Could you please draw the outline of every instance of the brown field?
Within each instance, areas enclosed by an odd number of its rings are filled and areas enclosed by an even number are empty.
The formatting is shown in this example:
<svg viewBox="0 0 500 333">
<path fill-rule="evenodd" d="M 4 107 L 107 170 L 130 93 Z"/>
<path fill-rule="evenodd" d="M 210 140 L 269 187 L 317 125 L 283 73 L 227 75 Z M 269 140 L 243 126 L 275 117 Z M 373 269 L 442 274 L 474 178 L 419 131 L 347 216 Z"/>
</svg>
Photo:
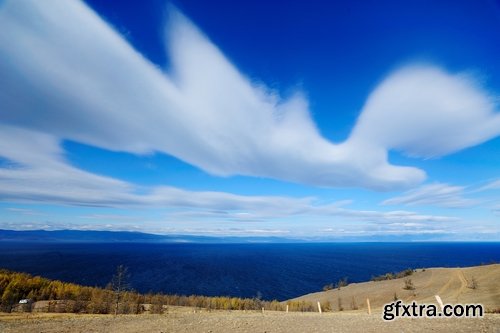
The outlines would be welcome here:
<svg viewBox="0 0 500 333">
<path fill-rule="evenodd" d="M 357 283 L 338 289 L 306 295 L 295 299 L 315 302 L 330 303 L 333 312 L 320 313 L 238 311 L 210 311 L 184 307 L 169 306 L 165 313 L 160 315 L 147 314 L 114 316 L 110 315 L 35 313 L 0 314 L 0 332 L 107 332 L 206 332 L 372 332 L 500 332 L 500 314 L 487 313 L 483 318 L 400 318 L 389 322 L 382 320 L 382 305 L 394 301 L 394 292 L 403 302 L 436 303 L 434 295 L 439 294 L 444 302 L 454 304 L 482 303 L 487 310 L 493 311 L 500 308 L 500 265 L 493 265 L 464 268 L 437 268 L 420 270 L 410 275 L 416 290 L 403 290 L 404 278 L 377 282 Z M 368 316 L 366 306 L 366 298 L 370 298 L 373 313 Z M 338 311 L 338 301 L 340 297 L 344 311 Z M 351 310 L 353 299 L 359 310 Z M 472 288 L 471 282 L 473 277 L 476 282 L 476 288 Z"/>
<path fill-rule="evenodd" d="M 500 314 L 489 314 L 482 318 L 460 319 L 449 318 L 445 319 L 400 319 L 385 323 L 380 316 L 376 314 L 369 315 L 358 312 L 326 313 L 301 313 L 267 312 L 263 314 L 258 312 L 228 311 L 199 312 L 174 310 L 161 315 L 120 315 L 116 317 L 109 315 L 42 314 L 8 314 L 0 315 L 0 332 L 6 333 L 17 332 L 83 332 L 123 333 L 132 332 L 186 332 L 191 333 L 198 332 L 211 333 L 222 332 L 275 332 L 279 333 L 308 332 L 499 332 L 500 326 Z"/>
</svg>

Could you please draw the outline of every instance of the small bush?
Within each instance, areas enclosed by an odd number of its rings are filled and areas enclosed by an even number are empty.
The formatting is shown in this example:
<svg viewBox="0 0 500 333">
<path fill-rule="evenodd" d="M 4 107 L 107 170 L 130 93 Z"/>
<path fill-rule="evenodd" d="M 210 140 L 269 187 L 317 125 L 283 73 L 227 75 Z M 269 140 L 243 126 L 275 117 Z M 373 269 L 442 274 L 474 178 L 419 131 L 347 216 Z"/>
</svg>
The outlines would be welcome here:
<svg viewBox="0 0 500 333">
<path fill-rule="evenodd" d="M 336 285 L 336 288 L 339 289 L 342 287 L 344 287 L 348 285 L 348 281 L 347 277 L 343 277 L 345 278 L 339 280 Z"/>
<path fill-rule="evenodd" d="M 410 278 L 406 278 L 404 281 L 405 284 L 403 288 L 405 290 L 415 290 L 415 287 L 411 279 Z"/>
<path fill-rule="evenodd" d="M 328 284 L 323 287 L 323 291 L 325 291 L 332 290 L 334 287 L 333 283 L 329 283 L 331 284 Z"/>
<path fill-rule="evenodd" d="M 164 304 L 162 295 L 155 295 L 151 298 L 151 302 L 150 313 L 155 314 L 163 314 L 164 308 L 163 310 L 163 306 Z"/>
<path fill-rule="evenodd" d="M 325 301 L 327 302 L 321 302 L 321 305 L 320 303 L 322 310 L 322 311 L 326 312 L 330 312 L 332 310 L 331 305 L 329 301 Z"/>
<path fill-rule="evenodd" d="M 379 276 L 372 276 L 371 281 L 380 281 L 396 279 L 406 277 L 412 275 L 414 272 L 414 270 L 409 268 L 405 270 L 395 273 L 390 272 Z"/>
<path fill-rule="evenodd" d="M 472 277 L 469 281 L 468 279 L 467 287 L 470 289 L 476 289 L 478 288 L 478 284 L 475 278 L 476 277 Z"/>
<path fill-rule="evenodd" d="M 409 268 L 405 270 L 397 273 L 395 274 L 395 278 L 401 278 L 406 277 L 412 275 L 414 271 L 411 269 Z"/>
</svg>

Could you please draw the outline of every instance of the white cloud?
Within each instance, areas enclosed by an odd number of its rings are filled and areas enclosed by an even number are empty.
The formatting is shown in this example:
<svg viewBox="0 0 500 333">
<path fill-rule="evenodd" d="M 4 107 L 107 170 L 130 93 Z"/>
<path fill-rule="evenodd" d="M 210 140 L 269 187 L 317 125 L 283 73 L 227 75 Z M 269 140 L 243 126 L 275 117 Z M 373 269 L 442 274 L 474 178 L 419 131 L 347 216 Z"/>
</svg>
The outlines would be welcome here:
<svg viewBox="0 0 500 333">
<path fill-rule="evenodd" d="M 127 208 L 139 208 L 143 207 L 173 209 L 166 218 L 171 221 L 182 221 L 188 219 L 194 221 L 229 221 L 248 222 L 269 221 L 273 219 L 282 219 L 298 216 L 306 216 L 327 219 L 339 217 L 353 221 L 362 221 L 374 223 L 385 223 L 418 221 L 437 222 L 448 222 L 458 220 L 454 217 L 425 215 L 406 211 L 392 211 L 386 212 L 353 210 L 344 207 L 350 203 L 346 200 L 330 203 L 318 203 L 317 199 L 312 197 L 297 198 L 278 196 L 245 196 L 222 192 L 200 191 L 189 191 L 173 187 L 161 186 L 146 188 L 140 188 L 132 184 L 111 178 L 97 175 L 77 169 L 69 164 L 65 159 L 58 140 L 47 134 L 0 124 L 0 154 L 13 162 L 16 167 L 0 168 L 0 201 L 55 204 L 76 206 Z M 88 217 L 104 220 L 112 220 L 122 217 L 118 215 L 93 215 Z M 1 144 L 8 142 L 12 144 Z"/>
<path fill-rule="evenodd" d="M 465 186 L 458 186 L 441 183 L 427 184 L 403 193 L 403 194 L 386 200 L 381 203 L 383 205 L 401 205 L 412 206 L 421 205 L 434 206 L 448 208 L 466 208 L 474 206 L 494 206 L 500 201 L 493 196 L 485 196 L 477 195 L 487 191 L 492 191 L 500 189 L 500 180 L 494 180 L 482 185 L 476 184 Z M 495 207 L 491 210 L 495 213 Z M 474 198 L 471 198 L 472 195 L 476 195 Z"/>
<path fill-rule="evenodd" d="M 438 68 L 426 66 L 411 66 L 397 71 L 384 80 L 370 96 L 349 139 L 355 142 L 360 141 L 369 146 L 372 141 L 385 148 L 399 150 L 411 156 L 428 157 L 442 156 L 483 142 L 500 134 L 500 114 L 495 112 L 497 107 L 492 97 L 480 88 L 478 82 L 470 75 L 463 74 L 452 75 Z"/>
<path fill-rule="evenodd" d="M 88 214 L 90 215 L 86 215 L 78 216 L 78 218 L 83 219 L 97 220 L 126 221 L 130 221 L 132 220 L 137 221 L 141 220 L 141 218 L 134 216 L 115 214 Z"/>
<path fill-rule="evenodd" d="M 45 215 L 45 214 L 32 209 L 21 208 L 9 207 L 11 208 L 6 208 L 7 211 L 12 212 L 23 215 L 34 216 L 36 216 Z"/>
<path fill-rule="evenodd" d="M 49 5 L 43 1 L 7 0 L 0 4 L 0 122 L 46 134 L 43 140 L 54 141 L 69 139 L 111 150 L 140 154 L 159 152 L 173 155 L 214 175 L 227 176 L 236 174 L 266 177 L 321 186 L 357 186 L 380 190 L 408 187 L 423 181 L 426 173 L 416 168 L 391 165 L 387 159 L 388 150 L 395 149 L 413 156 L 429 157 L 444 155 L 485 141 L 500 134 L 500 116 L 496 114 L 493 99 L 484 92 L 471 76 L 453 75 L 431 66 L 409 67 L 390 75 L 370 96 L 349 139 L 341 144 L 333 144 L 321 136 L 310 116 L 306 100 L 301 94 L 284 101 L 277 94 L 254 84 L 239 72 L 210 41 L 179 13 L 172 15 L 167 37 L 173 70 L 170 75 L 164 74 L 134 49 L 84 4 L 76 1 L 52 1 Z M 30 170 L 0 170 L 3 181 L 12 197 L 30 199 L 21 187 L 39 176 L 38 182 L 59 177 L 65 178 L 58 192 L 40 186 L 39 191 L 46 197 L 80 200 L 74 189 L 88 189 L 88 197 L 107 204 L 137 200 L 129 184 L 70 168 L 57 158 L 37 162 L 37 168 L 45 168 L 46 173 Z M 174 200 L 178 190 L 163 188 L 149 194 L 149 200 L 164 201 L 170 194 Z M 60 146 L 51 143 L 49 152 L 32 156 L 21 156 L 26 164 L 59 152 Z M 201 202 L 222 200 L 231 201 L 230 194 L 200 194 L 198 198 Z M 105 201 L 99 191 L 87 187 L 92 181 L 105 189 L 108 196 Z M 267 204 L 265 198 L 239 200 L 240 204 Z M 12 144 L 5 157 L 20 154 Z M 57 163 L 55 171 L 41 162 Z M 60 171 L 72 177 L 55 174 Z"/>
<path fill-rule="evenodd" d="M 478 189 L 476 190 L 477 192 L 481 191 L 492 190 L 496 190 L 500 189 L 500 179 L 496 179 L 498 180 L 494 180 L 482 186 Z"/>
<path fill-rule="evenodd" d="M 399 196 L 388 199 L 382 202 L 383 205 L 430 205 L 451 208 L 460 208 L 469 207 L 479 203 L 479 201 L 474 199 L 464 198 L 466 187 L 449 185 L 440 183 L 425 185 L 415 189 L 406 192 Z"/>
<path fill-rule="evenodd" d="M 425 236 L 426 241 L 431 239 L 427 236 L 435 235 L 440 237 L 436 239 L 442 239 L 444 235 L 449 235 L 451 231 L 442 229 L 442 228 L 428 225 L 420 227 L 421 226 L 404 225 L 393 224 L 391 225 L 386 225 L 382 228 L 367 228 L 366 226 L 361 229 L 355 229 L 351 228 L 347 229 L 327 228 L 321 230 L 321 232 L 327 236 L 341 239 L 345 237 L 364 237 L 367 239 L 373 239 L 375 235 L 378 239 L 385 236 L 395 236 L 399 239 L 415 239 L 415 236 Z"/>
</svg>

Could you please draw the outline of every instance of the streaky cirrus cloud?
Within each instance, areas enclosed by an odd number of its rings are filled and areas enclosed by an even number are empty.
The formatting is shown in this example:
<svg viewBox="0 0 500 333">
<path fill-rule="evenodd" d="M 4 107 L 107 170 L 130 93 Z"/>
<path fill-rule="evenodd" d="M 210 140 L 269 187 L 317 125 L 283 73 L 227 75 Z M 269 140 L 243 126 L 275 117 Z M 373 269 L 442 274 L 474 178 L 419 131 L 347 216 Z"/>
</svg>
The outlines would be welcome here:
<svg viewBox="0 0 500 333">
<path fill-rule="evenodd" d="M 471 199 L 464 196 L 466 193 L 466 187 L 439 183 L 435 183 L 422 186 L 408 191 L 399 196 L 388 199 L 382 202 L 383 205 L 431 205 L 449 208 L 463 208 L 472 206 L 478 204 L 480 201 L 476 199 Z"/>
<path fill-rule="evenodd" d="M 322 137 L 310 115 L 307 100 L 300 94 L 285 100 L 275 93 L 253 83 L 236 69 L 213 43 L 180 13 L 174 12 L 170 17 L 166 37 L 173 67 L 169 75 L 153 65 L 86 5 L 78 1 L 52 1 L 49 6 L 46 2 L 25 0 L 7 0 L 0 4 L 0 122 L 49 134 L 56 140 L 68 139 L 111 150 L 142 154 L 157 152 L 169 154 L 217 176 L 243 175 L 268 177 L 282 180 L 328 187 L 353 186 L 384 190 L 409 187 L 425 180 L 425 172 L 413 167 L 391 165 L 388 161 L 388 151 L 394 149 L 411 156 L 428 157 L 444 155 L 483 142 L 500 134 L 500 116 L 495 111 L 494 99 L 482 89 L 472 77 L 461 74 L 455 75 L 431 66 L 411 66 L 392 73 L 370 95 L 349 138 L 343 143 L 335 144 Z"/>
<path fill-rule="evenodd" d="M 482 186 L 478 189 L 476 191 L 496 190 L 500 190 L 500 179 L 496 179 L 489 182 Z"/>
<path fill-rule="evenodd" d="M 374 223 L 387 223 L 397 221 L 449 222 L 458 220 L 453 216 L 425 215 L 407 211 L 365 211 L 343 208 L 349 201 L 321 203 L 314 197 L 258 196 L 249 196 L 213 191 L 191 191 L 168 186 L 141 187 L 119 180 L 81 170 L 69 164 L 57 138 L 49 134 L 7 125 L 0 125 L 0 153 L 10 164 L 0 169 L 0 201 L 28 203 L 38 203 L 79 206 L 122 208 L 159 208 L 174 209 L 168 216 L 173 220 L 190 218 L 194 220 L 204 220 L 208 219 L 245 222 L 256 222 L 296 216 L 315 216 L 324 218 L 341 217 L 359 221 L 366 221 Z M 9 211 L 24 215 L 27 211 L 9 208 Z M 97 216 L 93 217 L 111 220 L 110 216 Z M 177 213 L 175 209 L 188 209 Z"/>
<path fill-rule="evenodd" d="M 381 205 L 404 205 L 411 206 L 422 205 L 435 206 L 449 208 L 464 208 L 486 204 L 493 205 L 499 202 L 498 198 L 492 197 L 485 198 L 483 197 L 473 199 L 466 196 L 487 191 L 492 191 L 500 189 L 500 180 L 492 180 L 482 184 L 474 184 L 466 186 L 461 186 L 439 183 L 427 184 L 407 191 L 400 195 L 383 201 Z"/>
</svg>

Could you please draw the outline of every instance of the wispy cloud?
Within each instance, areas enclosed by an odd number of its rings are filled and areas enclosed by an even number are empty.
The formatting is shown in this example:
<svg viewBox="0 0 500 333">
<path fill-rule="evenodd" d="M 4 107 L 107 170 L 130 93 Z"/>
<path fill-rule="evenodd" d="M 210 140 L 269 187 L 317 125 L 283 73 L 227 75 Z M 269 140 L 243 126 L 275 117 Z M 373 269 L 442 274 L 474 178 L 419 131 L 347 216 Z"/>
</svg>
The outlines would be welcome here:
<svg viewBox="0 0 500 333">
<path fill-rule="evenodd" d="M 495 190 L 499 190 L 500 188 L 500 179 L 498 179 L 489 182 L 477 189 L 476 191 L 480 191 Z"/>
<path fill-rule="evenodd" d="M 355 221 L 366 221 L 377 223 L 420 221 L 435 222 L 457 220 L 453 217 L 426 215 L 405 211 L 390 211 L 386 212 L 349 209 L 345 207 L 351 202 L 344 200 L 329 203 L 319 202 L 315 197 L 306 197 L 298 198 L 282 196 L 247 196 L 215 191 L 190 191 L 173 187 L 161 186 L 140 188 L 132 184 L 111 178 L 97 175 L 75 168 L 67 162 L 57 140 L 50 135 L 3 125 L 0 125 L 0 155 L 23 166 L 19 168 L 0 169 L 0 200 L 15 202 L 58 204 L 74 206 L 110 207 L 118 208 L 145 207 L 181 209 L 169 214 L 169 220 L 179 220 L 188 218 L 193 221 L 206 219 L 246 222 L 268 221 L 272 219 L 287 218 L 295 216 L 313 216 L 325 218 L 338 217 Z M 87 217 L 111 220 L 122 217 L 116 215 L 106 216 L 93 214 Z M 10 146 L 1 144 L 3 142 L 11 142 Z M 38 142 L 35 147 L 32 142 Z"/>
<path fill-rule="evenodd" d="M 432 66 L 415 66 L 402 69 L 390 75 L 370 95 L 350 137 L 342 144 L 333 144 L 321 136 L 310 115 L 307 102 L 301 93 L 287 100 L 281 98 L 278 93 L 255 84 L 239 72 L 209 40 L 188 20 L 177 12 L 171 15 L 166 34 L 172 69 L 168 75 L 156 68 L 84 4 L 76 1 L 52 1 L 49 5 L 40 1 L 6 0 L 0 6 L 0 121 L 25 130 L 28 137 L 34 131 L 46 133 L 49 141 L 69 139 L 111 150 L 140 154 L 159 152 L 173 155 L 214 175 L 227 176 L 236 174 L 266 177 L 321 186 L 356 186 L 380 190 L 408 187 L 424 180 L 426 173 L 416 168 L 391 165 L 387 158 L 388 150 L 395 149 L 411 156 L 428 157 L 445 155 L 483 142 L 500 134 L 500 117 L 495 111 L 494 99 L 479 86 L 473 77 L 462 74 L 454 75 Z M 74 177 L 64 177 L 71 187 L 84 189 L 90 180 L 119 190 L 107 200 L 115 203 L 124 200 L 122 192 L 131 192 L 128 184 L 67 168 L 64 172 L 72 172 Z M 29 174 L 19 174 L 10 180 L 11 186 L 15 182 L 29 182 L 34 175 L 47 179 L 58 175 Z M 65 196 L 72 198 L 73 194 L 64 183 Z M 41 168 L 49 168 L 40 161 L 29 160 Z M 55 190 L 54 197 L 60 196 Z"/>
<path fill-rule="evenodd" d="M 33 216 L 46 215 L 43 213 L 32 209 L 20 208 L 10 207 L 12 208 L 6 208 L 6 210 L 12 212 L 17 213 L 23 215 Z"/>
<path fill-rule="evenodd" d="M 135 225 L 124 223 L 112 223 L 102 224 L 98 223 L 86 224 L 77 224 L 69 222 L 61 222 L 48 220 L 46 221 L 20 222 L 2 222 L 0 225 L 0 229 L 15 230 L 51 230 L 49 231 L 58 230 L 95 230 L 118 231 L 131 231 L 154 232 L 154 229 L 149 230 L 144 228 L 144 225 Z"/>
<path fill-rule="evenodd" d="M 479 203 L 478 200 L 466 198 L 464 196 L 466 188 L 461 186 L 455 186 L 439 183 L 422 186 L 418 188 L 409 191 L 400 196 L 388 199 L 382 202 L 383 205 L 427 205 L 451 208 L 463 208 L 472 206 Z"/>
<path fill-rule="evenodd" d="M 482 185 L 474 184 L 466 186 L 458 186 L 441 183 L 437 183 L 425 185 L 419 187 L 408 191 L 399 196 L 388 199 L 382 202 L 382 205 L 403 205 L 410 206 L 423 205 L 450 208 L 464 208 L 481 205 L 492 204 L 500 202 L 491 196 L 487 198 L 479 197 L 471 198 L 471 196 L 482 192 L 500 189 L 500 181 L 496 180 Z"/>
<path fill-rule="evenodd" d="M 498 107 L 493 96 L 482 89 L 471 74 L 463 73 L 452 75 L 441 69 L 422 65 L 406 67 L 392 74 L 381 83 L 370 96 L 359 118 L 350 140 L 374 142 L 387 149 L 395 149 L 410 156 L 427 158 L 441 156 L 481 143 L 500 134 L 500 114 L 496 111 Z"/>
<path fill-rule="evenodd" d="M 139 217 L 126 215 L 114 214 L 91 214 L 87 215 L 77 216 L 81 219 L 98 220 L 103 220 L 122 221 L 137 221 L 141 220 Z"/>
</svg>

